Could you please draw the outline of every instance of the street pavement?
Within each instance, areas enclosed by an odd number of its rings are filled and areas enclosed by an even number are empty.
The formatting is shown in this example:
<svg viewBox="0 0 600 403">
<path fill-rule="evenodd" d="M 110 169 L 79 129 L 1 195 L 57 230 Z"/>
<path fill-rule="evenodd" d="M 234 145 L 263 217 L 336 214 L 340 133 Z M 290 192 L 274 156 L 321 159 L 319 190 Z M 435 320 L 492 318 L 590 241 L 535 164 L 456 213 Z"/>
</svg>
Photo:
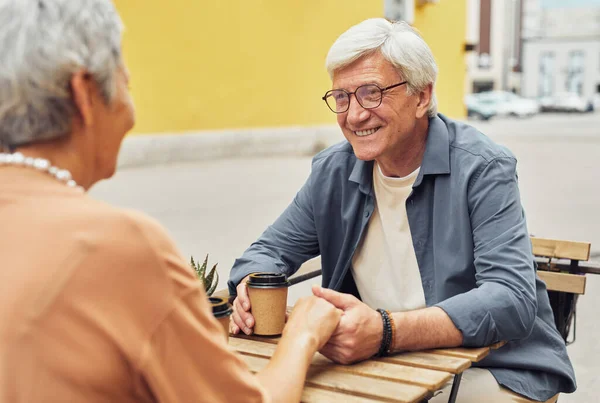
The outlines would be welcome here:
<svg viewBox="0 0 600 403">
<path fill-rule="evenodd" d="M 220 289 L 225 287 L 229 269 L 235 260 L 287 206 L 310 172 L 310 156 L 284 157 L 270 157 L 202 160 L 192 163 L 162 165 L 123 169 L 112 179 L 98 184 L 91 192 L 92 196 L 119 206 L 140 210 L 157 219 L 169 232 L 186 258 L 192 255 L 198 260 L 210 253 L 210 262 L 219 263 Z M 469 122 L 496 141 L 507 146 L 517 156 L 521 195 L 530 233 L 540 237 L 592 242 L 592 260 L 600 263 L 600 187 L 597 179 L 600 175 L 600 113 L 581 115 L 539 115 L 529 119 L 493 119 L 487 122 Z M 600 329 L 595 308 L 600 305 L 600 275 L 588 275 L 586 294 L 579 299 L 577 317 L 577 341 L 568 348 L 577 376 L 579 389 L 575 394 L 561 396 L 560 402 L 594 402 L 600 389 L 600 344 L 596 342 Z M 310 292 L 310 284 L 319 283 L 319 278 L 290 288 L 289 303 Z"/>
</svg>

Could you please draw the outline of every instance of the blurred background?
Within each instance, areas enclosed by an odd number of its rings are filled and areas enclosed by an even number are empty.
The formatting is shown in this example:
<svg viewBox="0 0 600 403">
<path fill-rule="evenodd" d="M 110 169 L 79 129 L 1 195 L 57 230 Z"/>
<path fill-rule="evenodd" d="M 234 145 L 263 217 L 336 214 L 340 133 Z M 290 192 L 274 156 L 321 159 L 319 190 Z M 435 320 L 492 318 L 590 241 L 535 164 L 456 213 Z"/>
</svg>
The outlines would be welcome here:
<svg viewBox="0 0 600 403">
<path fill-rule="evenodd" d="M 600 172 L 600 0 L 307 0 L 303 1 L 255 0 L 208 1 L 196 0 L 114 0 L 126 26 L 124 50 L 137 109 L 137 126 L 124 142 L 115 179 L 96 185 L 91 195 L 117 205 L 141 210 L 159 220 L 175 239 L 184 256 L 199 259 L 210 253 L 209 263 L 219 263 L 220 289 L 225 288 L 231 264 L 288 205 L 309 174 L 311 157 L 324 147 L 344 140 L 332 114 L 320 98 L 332 86 L 323 64 L 329 47 L 344 30 L 370 16 L 406 20 L 419 30 L 432 49 L 440 70 L 436 87 L 440 113 L 472 124 L 494 140 L 509 147 L 517 155 L 521 195 L 531 233 L 539 237 L 592 242 L 591 261 L 600 263 L 600 190 L 597 179 Z M 576 394 L 561 396 L 560 402 L 595 402 L 599 389 L 600 346 L 594 339 L 600 328 L 594 308 L 600 303 L 600 276 L 587 275 L 587 290 L 577 305 L 577 341 L 568 347 L 577 375 L 579 388 Z M 310 284 L 321 282 L 318 278 L 291 288 L 289 303 L 310 292 Z"/>
<path fill-rule="evenodd" d="M 133 74 L 133 87 L 139 118 L 134 134 L 195 132 L 210 130 L 323 125 L 332 123 L 332 116 L 318 99 L 331 86 L 323 65 L 328 48 L 344 30 L 366 18 L 385 16 L 391 19 L 404 19 L 420 30 L 435 55 L 440 71 L 437 89 L 441 111 L 450 117 L 461 118 L 467 116 L 485 119 L 508 116 L 529 117 L 540 112 L 560 111 L 586 113 L 600 108 L 600 0 L 341 0 L 290 2 L 267 0 L 218 2 L 214 1 L 172 0 L 168 8 L 159 0 L 115 0 L 127 27 L 124 42 L 126 59 Z"/>
</svg>

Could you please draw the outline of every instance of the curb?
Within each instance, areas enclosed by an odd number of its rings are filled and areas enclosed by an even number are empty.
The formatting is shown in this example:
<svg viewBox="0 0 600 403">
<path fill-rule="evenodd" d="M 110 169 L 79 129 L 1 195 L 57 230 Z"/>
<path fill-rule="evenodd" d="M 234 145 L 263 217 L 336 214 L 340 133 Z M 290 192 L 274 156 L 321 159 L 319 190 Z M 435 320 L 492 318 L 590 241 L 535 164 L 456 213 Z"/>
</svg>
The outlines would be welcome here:
<svg viewBox="0 0 600 403">
<path fill-rule="evenodd" d="M 240 157 L 299 156 L 313 155 L 317 152 L 344 139 L 337 125 L 323 125 L 321 126 L 241 129 L 235 130 L 204 131 L 180 133 L 168 133 L 126 136 L 122 144 L 118 162 L 118 168 L 136 167 L 148 165 L 188 162 L 211 159 Z"/>
</svg>

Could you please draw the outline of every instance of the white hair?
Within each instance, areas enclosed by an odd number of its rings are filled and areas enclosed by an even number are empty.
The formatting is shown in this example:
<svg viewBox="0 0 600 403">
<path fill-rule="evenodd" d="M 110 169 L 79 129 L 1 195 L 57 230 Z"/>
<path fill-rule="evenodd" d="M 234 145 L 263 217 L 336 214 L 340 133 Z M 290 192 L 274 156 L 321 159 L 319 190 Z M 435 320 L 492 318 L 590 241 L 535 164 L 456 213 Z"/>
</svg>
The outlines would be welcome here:
<svg viewBox="0 0 600 403">
<path fill-rule="evenodd" d="M 326 59 L 326 67 L 331 79 L 336 71 L 345 67 L 362 57 L 379 51 L 383 57 L 395 67 L 403 79 L 407 81 L 407 90 L 409 94 L 415 94 L 425 89 L 428 85 L 432 85 L 432 95 L 428 109 L 428 116 L 432 117 L 437 114 L 437 100 L 435 94 L 435 85 L 438 69 L 432 53 L 429 47 L 417 31 L 405 22 L 391 22 L 382 18 L 373 18 L 364 21 L 350 28 L 339 37 L 331 47 Z"/>
<path fill-rule="evenodd" d="M 83 70 L 90 74 L 98 85 L 106 103 L 111 102 L 116 91 L 116 73 L 122 64 L 121 45 L 122 22 L 111 0 L 0 0 L 0 144 L 11 147 L 61 137 L 70 133 L 72 121 L 76 108 L 71 94 L 70 81 L 74 73 Z"/>
</svg>

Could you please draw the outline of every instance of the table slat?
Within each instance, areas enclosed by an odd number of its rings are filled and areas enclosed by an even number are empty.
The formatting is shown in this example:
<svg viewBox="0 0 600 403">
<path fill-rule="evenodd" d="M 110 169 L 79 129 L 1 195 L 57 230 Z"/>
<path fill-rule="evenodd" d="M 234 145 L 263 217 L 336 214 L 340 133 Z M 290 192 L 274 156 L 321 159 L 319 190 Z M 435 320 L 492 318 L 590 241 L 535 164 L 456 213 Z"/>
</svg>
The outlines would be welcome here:
<svg viewBox="0 0 600 403">
<path fill-rule="evenodd" d="M 339 392 L 338 392 L 308 386 L 303 389 L 303 393 L 301 398 L 301 402 L 306 403 L 381 403 L 381 399 L 374 399 L 361 396 L 356 396 Z"/>
<path fill-rule="evenodd" d="M 454 374 L 462 373 L 465 370 L 471 366 L 471 360 L 464 358 L 455 357 L 443 355 L 420 352 L 413 352 L 411 353 L 405 353 L 377 359 L 382 361 L 435 370 L 448 372 Z"/>
<path fill-rule="evenodd" d="M 264 357 L 271 357 L 274 353 L 278 345 L 275 344 L 260 342 L 253 340 L 242 338 L 230 337 L 229 341 L 229 345 L 239 352 L 252 354 Z"/>
<path fill-rule="evenodd" d="M 419 402 L 423 399 L 428 397 L 432 394 L 424 387 L 412 385 L 380 379 L 363 377 L 363 376 L 331 370 L 329 367 L 311 367 L 308 372 L 307 379 L 307 384 L 314 386 L 319 386 L 330 390 L 339 391 L 345 391 L 357 396 L 373 397 L 385 399 L 394 402 Z"/>
<path fill-rule="evenodd" d="M 258 336 L 253 334 L 249 335 L 243 334 L 245 333 L 240 332 L 240 333 L 236 335 L 230 334 L 230 338 L 243 339 L 248 340 L 252 340 L 264 343 L 276 344 L 280 341 L 281 337 L 282 336 Z"/>
<path fill-rule="evenodd" d="M 425 350 L 424 352 L 426 353 L 444 355 L 468 359 L 473 362 L 479 362 L 488 355 L 492 349 L 497 349 L 505 345 L 507 343 L 505 341 L 501 341 L 487 347 L 475 348 L 451 348 L 439 349 Z"/>
<path fill-rule="evenodd" d="M 383 379 L 421 386 L 426 388 L 431 391 L 435 391 L 439 389 L 448 381 L 452 378 L 452 374 L 447 372 L 409 366 L 396 363 L 389 363 L 373 360 L 369 360 L 349 365 L 336 365 L 322 355 L 317 355 L 312 365 L 326 367 L 334 371 L 350 373 L 376 379 Z M 319 362 L 320 359 L 326 360 L 328 362 Z"/>
<path fill-rule="evenodd" d="M 325 367 L 310 367 L 306 379 L 306 385 L 336 392 L 346 393 L 355 396 L 382 400 L 388 402 L 398 402 L 415 403 L 430 396 L 431 392 L 422 387 L 394 382 L 381 379 L 367 378 L 361 376 L 348 373 L 333 371 Z M 260 372 L 269 362 L 269 358 L 251 356 L 242 354 L 241 356 L 252 372 Z"/>
<path fill-rule="evenodd" d="M 425 387 L 432 391 L 440 389 L 445 383 L 451 379 L 452 374 L 448 372 L 407 365 L 403 365 L 398 362 L 388 362 L 376 360 L 369 360 L 349 365 L 337 365 L 318 352 L 313 358 L 311 365 L 313 367 L 325 367 L 333 371 L 343 372 L 378 379 L 382 379 L 416 385 Z M 252 340 L 230 338 L 230 345 L 239 352 L 246 354 L 256 355 L 268 358 L 272 356 L 276 348 L 274 344 L 263 343 Z"/>
<path fill-rule="evenodd" d="M 306 385 L 360 397 L 374 398 L 389 402 L 395 402 L 416 403 L 427 397 L 431 394 L 427 389 L 419 386 L 404 384 L 380 379 L 368 378 L 348 373 L 333 371 L 325 367 L 311 367 L 308 372 L 306 381 Z M 241 354 L 242 358 L 253 372 L 259 372 L 268 364 L 269 360 L 268 358 L 245 355 Z"/>
<path fill-rule="evenodd" d="M 424 352 L 431 354 L 443 355 L 455 357 L 468 359 L 472 362 L 479 362 L 489 354 L 491 348 L 488 347 L 484 348 L 463 348 L 441 349 L 437 349 L 427 350 Z"/>
</svg>

